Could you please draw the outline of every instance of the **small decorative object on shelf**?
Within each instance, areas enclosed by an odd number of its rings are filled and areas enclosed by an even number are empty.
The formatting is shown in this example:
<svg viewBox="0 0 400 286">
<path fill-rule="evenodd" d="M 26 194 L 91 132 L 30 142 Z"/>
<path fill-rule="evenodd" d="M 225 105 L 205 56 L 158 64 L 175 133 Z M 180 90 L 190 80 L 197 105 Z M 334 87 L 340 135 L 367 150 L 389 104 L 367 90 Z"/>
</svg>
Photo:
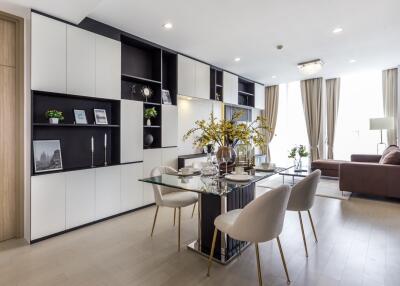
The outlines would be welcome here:
<svg viewBox="0 0 400 286">
<path fill-rule="evenodd" d="M 104 165 L 107 166 L 107 135 L 105 132 L 104 137 Z"/>
<path fill-rule="evenodd" d="M 146 102 L 147 102 L 150 97 L 151 97 L 153 93 L 152 89 L 148 86 L 143 86 L 141 89 L 141 93 L 143 97 L 144 97 Z"/>
<path fill-rule="evenodd" d="M 62 170 L 63 168 L 61 152 L 60 141 L 58 140 L 33 140 L 34 161 L 35 173 Z"/>
<path fill-rule="evenodd" d="M 63 112 L 55 110 L 48 110 L 45 114 L 48 119 L 50 124 L 58 124 L 60 120 L 61 121 L 64 120 Z"/>
<path fill-rule="evenodd" d="M 172 103 L 169 90 L 162 90 L 162 103 L 165 104 L 171 105 Z"/>
<path fill-rule="evenodd" d="M 92 135 L 91 140 L 91 166 L 93 169 L 94 165 L 94 138 Z"/>
<path fill-rule="evenodd" d="M 271 132 L 271 130 L 266 124 L 266 120 L 260 116 L 250 124 L 237 121 L 243 115 L 243 111 L 235 112 L 230 120 L 224 119 L 218 120 L 211 111 L 209 121 L 203 120 L 198 120 L 194 123 L 197 126 L 187 131 L 183 138 L 185 140 L 193 136 L 195 146 L 202 147 L 206 146 L 209 144 L 215 144 L 219 146 L 219 148 L 216 154 L 220 171 L 231 172 L 235 165 L 236 156 L 237 156 L 234 148 L 239 142 L 246 145 L 257 146 L 263 148 L 265 145 L 265 132 Z M 220 167 L 226 167 L 223 169 Z"/>
<path fill-rule="evenodd" d="M 106 125 L 108 124 L 107 113 L 106 115 L 106 110 L 102 109 L 94 109 L 95 124 L 96 123 L 98 125 Z"/>
<path fill-rule="evenodd" d="M 75 121 L 76 124 L 87 124 L 87 120 L 85 110 L 80 110 L 74 109 L 74 113 Z"/>
<path fill-rule="evenodd" d="M 216 93 L 215 95 L 215 99 L 216 101 L 220 101 L 221 100 L 220 97 L 219 93 Z"/>
<path fill-rule="evenodd" d="M 153 138 L 152 134 L 149 133 L 145 135 L 144 140 L 144 146 L 146 147 L 150 147 L 152 144 L 154 140 L 154 136 Z"/>
<path fill-rule="evenodd" d="M 146 124 L 147 126 L 151 126 L 151 118 L 155 118 L 157 115 L 158 114 L 155 108 L 156 107 L 151 107 L 153 108 L 146 108 L 144 112 L 144 117 L 147 119 Z"/>
</svg>

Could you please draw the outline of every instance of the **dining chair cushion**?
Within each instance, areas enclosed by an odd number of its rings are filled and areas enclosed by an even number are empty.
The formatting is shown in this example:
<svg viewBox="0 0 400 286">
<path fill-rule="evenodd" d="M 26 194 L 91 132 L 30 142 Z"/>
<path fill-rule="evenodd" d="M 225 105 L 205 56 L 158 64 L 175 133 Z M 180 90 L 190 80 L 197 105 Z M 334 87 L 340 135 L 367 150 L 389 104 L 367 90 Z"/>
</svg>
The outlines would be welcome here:
<svg viewBox="0 0 400 286">
<path fill-rule="evenodd" d="M 304 211 L 308 210 L 312 207 L 314 203 L 316 190 L 321 176 L 321 170 L 316 170 L 300 181 L 292 187 L 292 190 L 288 204 L 287 210 L 292 211 Z"/>
<path fill-rule="evenodd" d="M 175 192 L 170 192 L 166 194 L 163 195 L 162 201 L 161 205 L 164 206 L 173 208 L 184 207 L 191 205 L 197 202 L 198 200 L 198 195 L 195 193 L 187 191 L 177 191 Z"/>
</svg>

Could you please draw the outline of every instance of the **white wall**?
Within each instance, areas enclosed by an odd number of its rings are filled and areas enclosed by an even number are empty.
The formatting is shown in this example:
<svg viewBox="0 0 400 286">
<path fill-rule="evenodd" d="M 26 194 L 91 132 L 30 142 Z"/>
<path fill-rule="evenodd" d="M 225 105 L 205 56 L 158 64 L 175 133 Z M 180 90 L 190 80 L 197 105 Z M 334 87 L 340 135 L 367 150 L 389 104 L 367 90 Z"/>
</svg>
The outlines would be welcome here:
<svg viewBox="0 0 400 286">
<path fill-rule="evenodd" d="M 182 138 L 187 131 L 195 126 L 195 121 L 202 119 L 208 119 L 213 108 L 214 113 L 217 118 L 221 118 L 222 110 L 222 105 L 220 102 L 207 100 L 194 100 L 196 99 L 189 100 L 183 97 L 179 97 L 178 100 L 178 155 L 184 155 L 196 153 L 201 153 L 201 150 L 197 149 L 193 145 L 193 140 L 190 139 L 184 142 Z"/>
</svg>

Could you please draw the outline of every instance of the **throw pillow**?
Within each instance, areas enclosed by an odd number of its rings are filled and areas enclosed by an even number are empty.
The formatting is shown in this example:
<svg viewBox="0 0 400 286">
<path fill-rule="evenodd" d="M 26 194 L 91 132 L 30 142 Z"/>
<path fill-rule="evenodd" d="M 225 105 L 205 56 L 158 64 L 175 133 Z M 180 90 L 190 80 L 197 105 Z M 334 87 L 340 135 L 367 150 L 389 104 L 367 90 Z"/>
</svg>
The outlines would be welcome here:
<svg viewBox="0 0 400 286">
<path fill-rule="evenodd" d="M 393 151 L 386 155 L 384 159 L 383 160 L 382 164 L 399 165 L 400 165 L 400 150 L 393 150 Z"/>
<path fill-rule="evenodd" d="M 398 146 L 394 145 L 390 145 L 390 146 L 386 148 L 382 154 L 381 158 L 379 162 L 381 164 L 385 164 L 383 163 L 386 156 L 393 151 L 398 151 L 400 150 Z"/>
</svg>

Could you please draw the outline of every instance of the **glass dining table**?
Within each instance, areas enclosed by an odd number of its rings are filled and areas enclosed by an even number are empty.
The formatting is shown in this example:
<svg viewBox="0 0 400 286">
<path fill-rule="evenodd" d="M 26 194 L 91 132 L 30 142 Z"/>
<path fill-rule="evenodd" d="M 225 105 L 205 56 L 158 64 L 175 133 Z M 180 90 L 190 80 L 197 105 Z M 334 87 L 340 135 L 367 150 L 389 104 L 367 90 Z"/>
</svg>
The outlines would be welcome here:
<svg viewBox="0 0 400 286">
<path fill-rule="evenodd" d="M 184 176 L 180 176 L 174 173 L 168 174 L 163 174 L 159 176 L 141 179 L 139 181 L 152 184 L 174 188 L 181 191 L 188 191 L 198 193 L 199 197 L 198 204 L 198 235 L 197 239 L 188 245 L 188 248 L 208 257 L 211 249 L 212 236 L 214 229 L 214 221 L 216 217 L 231 210 L 243 208 L 255 198 L 256 183 L 267 178 L 284 171 L 289 168 L 276 168 L 272 171 L 259 169 L 256 170 L 252 169 L 248 172 L 253 176 L 251 180 L 242 182 L 232 181 L 226 179 L 220 176 L 204 176 L 200 175 Z M 222 264 L 226 264 L 233 260 L 241 251 L 244 248 L 248 246 L 248 242 L 238 241 L 233 239 L 226 235 L 219 232 L 214 253 L 214 260 Z"/>
</svg>

